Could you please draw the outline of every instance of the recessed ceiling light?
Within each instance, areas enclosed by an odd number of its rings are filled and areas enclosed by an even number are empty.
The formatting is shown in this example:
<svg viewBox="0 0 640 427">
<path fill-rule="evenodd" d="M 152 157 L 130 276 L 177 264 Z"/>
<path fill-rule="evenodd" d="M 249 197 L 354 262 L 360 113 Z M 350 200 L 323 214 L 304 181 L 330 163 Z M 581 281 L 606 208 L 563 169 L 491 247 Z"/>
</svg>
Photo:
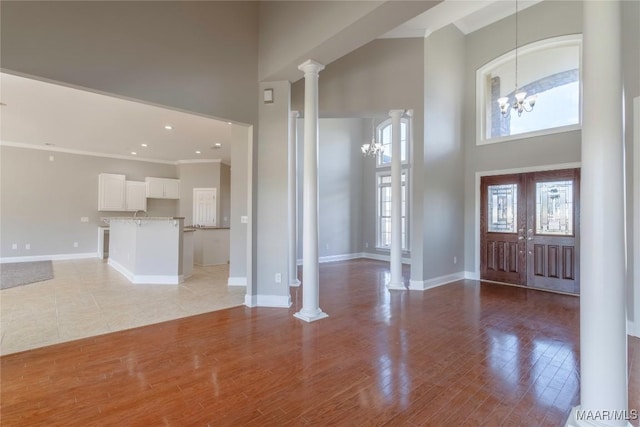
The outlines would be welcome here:
<svg viewBox="0 0 640 427">
<path fill-rule="evenodd" d="M 167 130 L 171 130 L 174 128 L 170 125 L 166 125 L 163 127 Z"/>
<path fill-rule="evenodd" d="M 227 122 L 228 125 L 232 125 L 232 122 Z"/>
<path fill-rule="evenodd" d="M 137 152 L 133 151 L 130 153 L 133 155 L 137 155 Z"/>
<path fill-rule="evenodd" d="M 221 147 L 223 145 L 220 143 L 215 143 L 214 145 L 217 147 Z"/>
<path fill-rule="evenodd" d="M 201 151 L 197 150 L 194 152 L 197 154 L 201 154 Z"/>
<path fill-rule="evenodd" d="M 149 146 L 145 143 L 142 143 L 141 146 L 143 147 L 147 147 Z"/>
</svg>

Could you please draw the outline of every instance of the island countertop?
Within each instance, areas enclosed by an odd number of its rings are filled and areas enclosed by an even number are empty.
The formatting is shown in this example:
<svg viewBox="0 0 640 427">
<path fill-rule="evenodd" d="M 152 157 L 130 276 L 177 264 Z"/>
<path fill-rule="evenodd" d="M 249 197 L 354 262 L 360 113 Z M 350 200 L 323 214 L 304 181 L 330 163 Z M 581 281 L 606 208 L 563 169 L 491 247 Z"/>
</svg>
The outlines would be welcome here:
<svg viewBox="0 0 640 427">
<path fill-rule="evenodd" d="M 132 216 L 119 216 L 115 217 L 102 217 L 101 220 L 108 223 L 109 221 L 120 220 L 150 220 L 154 221 L 167 220 L 177 220 L 184 219 L 184 217 L 175 216 L 159 217 L 150 217 L 140 216 L 136 217 Z"/>
</svg>

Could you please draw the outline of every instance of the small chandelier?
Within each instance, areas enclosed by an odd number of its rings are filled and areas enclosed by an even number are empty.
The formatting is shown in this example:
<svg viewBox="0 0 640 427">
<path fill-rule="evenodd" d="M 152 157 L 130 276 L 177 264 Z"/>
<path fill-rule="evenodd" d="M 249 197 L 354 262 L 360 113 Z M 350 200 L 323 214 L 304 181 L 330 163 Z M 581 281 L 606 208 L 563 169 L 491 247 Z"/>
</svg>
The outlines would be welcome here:
<svg viewBox="0 0 640 427">
<path fill-rule="evenodd" d="M 376 156 L 381 154 L 385 151 L 382 143 L 376 141 L 375 129 L 373 119 L 372 120 L 372 139 L 371 143 L 366 143 L 362 144 L 361 149 L 363 156 Z"/>
<path fill-rule="evenodd" d="M 502 116 L 506 118 L 510 116 L 511 108 L 517 112 L 519 117 L 524 112 L 531 112 L 535 105 L 537 99 L 536 95 L 527 96 L 527 92 L 518 88 L 518 0 L 515 0 L 515 82 L 515 87 L 513 104 L 510 103 L 508 97 L 502 97 L 497 100 Z"/>
</svg>

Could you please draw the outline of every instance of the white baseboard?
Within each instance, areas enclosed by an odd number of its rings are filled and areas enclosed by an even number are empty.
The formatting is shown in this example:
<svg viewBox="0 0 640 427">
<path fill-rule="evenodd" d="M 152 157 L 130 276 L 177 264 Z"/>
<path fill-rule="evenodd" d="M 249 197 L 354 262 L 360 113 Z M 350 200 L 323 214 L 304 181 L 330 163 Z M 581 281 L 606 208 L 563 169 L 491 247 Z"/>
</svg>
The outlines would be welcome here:
<svg viewBox="0 0 640 427">
<path fill-rule="evenodd" d="M 390 263 L 390 256 L 381 254 L 364 252 L 360 254 L 360 258 L 373 259 L 371 260 L 389 261 Z M 405 258 L 403 257 L 402 259 L 402 263 L 407 265 L 411 264 L 411 260 L 409 258 Z"/>
<path fill-rule="evenodd" d="M 124 266 L 110 258 L 109 259 L 108 264 L 134 284 L 146 284 L 169 285 L 177 285 L 184 281 L 184 277 L 181 275 L 138 275 L 134 274 Z"/>
<path fill-rule="evenodd" d="M 470 280 L 480 280 L 480 274 L 476 272 L 470 271 L 465 271 L 464 274 L 464 278 Z"/>
<path fill-rule="evenodd" d="M 409 288 L 411 290 L 425 290 L 433 288 L 457 281 L 465 279 L 465 272 L 458 272 L 451 274 L 442 276 L 430 279 L 423 281 L 417 281 L 411 280 Z"/>
<path fill-rule="evenodd" d="M 51 261 L 64 260 L 85 259 L 90 258 L 94 258 L 98 256 L 97 252 L 91 252 L 89 253 L 76 253 L 66 254 L 44 255 L 29 256 L 11 257 L 0 257 L 0 263 L 12 263 L 23 262 L 42 261 L 53 260 Z"/>
<path fill-rule="evenodd" d="M 247 284 L 247 278 L 245 277 L 230 277 L 229 276 L 227 285 L 230 286 L 246 286 Z"/>
<path fill-rule="evenodd" d="M 287 308 L 291 306 L 292 304 L 290 295 L 283 296 L 277 295 L 245 295 L 245 306 L 250 307 L 266 307 Z"/>
</svg>

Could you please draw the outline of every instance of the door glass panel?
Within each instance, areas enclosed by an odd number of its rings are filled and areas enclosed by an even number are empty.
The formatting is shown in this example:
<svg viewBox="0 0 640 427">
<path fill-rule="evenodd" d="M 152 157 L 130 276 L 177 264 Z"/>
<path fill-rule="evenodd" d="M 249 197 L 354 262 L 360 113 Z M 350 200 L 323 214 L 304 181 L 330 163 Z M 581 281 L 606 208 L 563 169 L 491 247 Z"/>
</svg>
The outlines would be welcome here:
<svg viewBox="0 0 640 427">
<path fill-rule="evenodd" d="M 504 184 L 500 185 L 488 185 L 488 232 L 512 233 L 516 233 L 517 205 L 517 196 L 518 184 Z"/>
<path fill-rule="evenodd" d="M 573 181 L 556 181 L 554 182 L 540 182 L 536 183 L 536 234 L 559 235 L 573 235 Z"/>
</svg>

